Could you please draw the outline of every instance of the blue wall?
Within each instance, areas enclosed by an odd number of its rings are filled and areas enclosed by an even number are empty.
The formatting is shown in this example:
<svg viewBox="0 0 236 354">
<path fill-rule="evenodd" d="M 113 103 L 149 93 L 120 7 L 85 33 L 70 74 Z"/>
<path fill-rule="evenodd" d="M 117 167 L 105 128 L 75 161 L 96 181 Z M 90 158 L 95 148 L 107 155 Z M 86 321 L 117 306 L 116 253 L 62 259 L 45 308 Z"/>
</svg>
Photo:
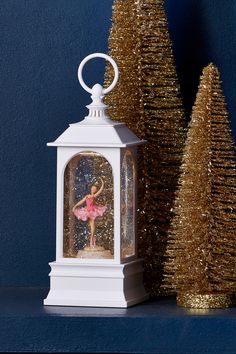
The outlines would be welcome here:
<svg viewBox="0 0 236 354">
<path fill-rule="evenodd" d="M 47 262 L 55 259 L 55 194 L 56 150 L 46 147 L 46 142 L 53 140 L 67 127 L 68 123 L 77 121 L 83 117 L 86 111 L 85 104 L 89 102 L 89 98 L 79 86 L 76 76 L 77 67 L 85 55 L 97 51 L 106 52 L 110 24 L 112 0 L 0 0 L 0 107 L 1 133 L 0 144 L 1 173 L 0 193 L 1 197 L 0 210 L 0 286 L 36 286 L 47 285 L 49 268 Z M 228 104 L 234 131 L 236 136 L 236 115 L 234 108 L 236 77 L 236 4 L 234 0 L 167 0 L 167 6 L 171 35 L 174 41 L 174 51 L 185 103 L 188 113 L 193 103 L 202 66 L 213 60 L 218 65 L 222 73 L 223 85 Z M 98 61 L 88 66 L 87 78 L 88 82 L 102 81 L 103 65 Z"/>
</svg>

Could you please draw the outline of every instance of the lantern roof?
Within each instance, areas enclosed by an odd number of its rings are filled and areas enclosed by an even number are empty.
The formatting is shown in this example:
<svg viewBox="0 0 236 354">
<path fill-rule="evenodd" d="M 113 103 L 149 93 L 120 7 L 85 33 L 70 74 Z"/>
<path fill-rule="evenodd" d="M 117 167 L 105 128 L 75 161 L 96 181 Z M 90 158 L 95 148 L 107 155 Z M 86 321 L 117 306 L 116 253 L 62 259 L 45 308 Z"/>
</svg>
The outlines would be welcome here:
<svg viewBox="0 0 236 354">
<path fill-rule="evenodd" d="M 48 146 L 81 147 L 125 147 L 145 143 L 145 141 L 141 140 L 123 123 L 111 120 L 106 111 L 108 107 L 103 102 L 104 95 L 112 90 L 118 80 L 118 69 L 116 64 L 112 58 L 102 53 L 96 53 L 90 55 L 83 60 L 80 65 L 78 71 L 78 75 L 81 85 L 87 92 L 92 93 L 91 97 L 92 101 L 90 105 L 86 106 L 89 110 L 89 114 L 81 121 L 76 123 L 70 124 L 68 128 L 53 142 L 47 144 Z M 113 66 L 115 72 L 115 76 L 113 82 L 109 87 L 105 89 L 99 84 L 95 84 L 91 90 L 84 82 L 82 75 L 82 70 L 85 63 L 89 60 L 96 57 L 101 57 L 107 59 Z"/>
<path fill-rule="evenodd" d="M 89 147 L 93 147 L 97 146 L 102 147 L 124 147 L 132 145 L 142 144 L 145 141 L 141 141 L 130 129 L 128 129 L 124 123 L 115 122 L 111 120 L 99 118 L 94 119 L 90 119 L 89 123 L 86 117 L 83 121 L 75 124 L 70 124 L 68 129 L 53 142 L 46 144 L 49 146 L 65 146 Z"/>
</svg>

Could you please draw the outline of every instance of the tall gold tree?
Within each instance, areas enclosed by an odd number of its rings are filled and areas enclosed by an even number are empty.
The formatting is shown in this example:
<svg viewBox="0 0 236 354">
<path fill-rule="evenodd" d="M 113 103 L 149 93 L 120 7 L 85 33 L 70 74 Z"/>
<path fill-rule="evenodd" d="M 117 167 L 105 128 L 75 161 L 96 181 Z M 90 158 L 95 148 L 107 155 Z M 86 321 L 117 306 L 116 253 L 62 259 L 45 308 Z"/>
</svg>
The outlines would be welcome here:
<svg viewBox="0 0 236 354">
<path fill-rule="evenodd" d="M 164 8 L 164 0 L 115 0 L 113 7 L 113 22 L 109 39 L 109 54 L 116 60 L 120 70 L 120 77 L 118 87 L 105 99 L 109 106 L 111 116 L 116 120 L 125 122 L 136 134 L 140 138 L 148 140 L 148 144 L 139 150 L 139 177 L 138 224 L 139 250 L 140 256 L 144 258 L 145 274 L 145 285 L 152 296 L 160 295 L 160 286 L 163 276 L 163 256 L 166 248 L 167 234 L 172 216 L 172 209 L 178 177 L 185 134 L 185 123 L 180 91 L 173 59 L 172 46 L 168 31 L 168 25 Z M 112 79 L 112 72 L 108 65 L 105 77 L 105 83 L 108 84 Z"/>
<path fill-rule="evenodd" d="M 219 70 L 211 63 L 203 71 L 195 104 L 188 132 L 182 167 L 182 171 L 174 211 L 175 215 L 170 232 L 167 251 L 167 259 L 165 267 L 166 281 L 172 288 L 174 284 L 177 291 L 177 302 L 181 306 L 203 308 L 226 307 L 232 304 L 232 294 L 236 288 L 236 159 L 234 145 L 220 82 Z"/>
</svg>

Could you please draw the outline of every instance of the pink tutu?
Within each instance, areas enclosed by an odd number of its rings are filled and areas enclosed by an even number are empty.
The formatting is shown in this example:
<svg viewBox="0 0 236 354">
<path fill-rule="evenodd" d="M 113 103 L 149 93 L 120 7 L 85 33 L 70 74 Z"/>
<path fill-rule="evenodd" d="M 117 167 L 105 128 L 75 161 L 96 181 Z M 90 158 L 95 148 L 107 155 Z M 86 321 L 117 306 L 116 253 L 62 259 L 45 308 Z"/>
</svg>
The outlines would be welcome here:
<svg viewBox="0 0 236 354">
<path fill-rule="evenodd" d="M 95 197 L 86 197 L 86 207 L 80 208 L 76 208 L 74 211 L 74 215 L 79 219 L 83 221 L 85 221 L 89 219 L 95 220 L 98 217 L 103 215 L 107 208 L 106 206 L 99 205 L 95 205 L 94 203 Z"/>
</svg>

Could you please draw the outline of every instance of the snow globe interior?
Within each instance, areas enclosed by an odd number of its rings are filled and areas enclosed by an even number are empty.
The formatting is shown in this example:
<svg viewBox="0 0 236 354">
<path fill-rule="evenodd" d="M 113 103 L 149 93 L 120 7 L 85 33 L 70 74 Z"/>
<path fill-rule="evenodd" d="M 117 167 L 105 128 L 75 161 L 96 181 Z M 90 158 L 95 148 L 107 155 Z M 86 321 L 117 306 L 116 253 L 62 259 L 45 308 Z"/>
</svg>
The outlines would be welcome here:
<svg viewBox="0 0 236 354">
<path fill-rule="evenodd" d="M 63 256 L 66 258 L 85 258 L 110 259 L 114 257 L 114 214 L 113 181 L 112 168 L 110 164 L 101 154 L 91 151 L 83 151 L 72 158 L 67 165 L 64 174 L 64 219 L 63 242 Z"/>
</svg>

